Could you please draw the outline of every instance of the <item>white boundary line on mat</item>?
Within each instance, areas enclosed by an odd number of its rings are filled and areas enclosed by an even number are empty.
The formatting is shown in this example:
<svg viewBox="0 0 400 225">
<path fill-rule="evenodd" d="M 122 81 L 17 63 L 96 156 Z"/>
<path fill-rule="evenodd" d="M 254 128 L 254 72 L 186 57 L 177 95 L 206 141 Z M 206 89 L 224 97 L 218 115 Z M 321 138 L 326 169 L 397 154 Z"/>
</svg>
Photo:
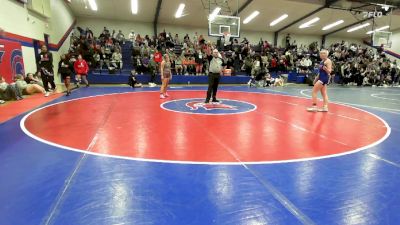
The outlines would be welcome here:
<svg viewBox="0 0 400 225">
<path fill-rule="evenodd" d="M 20 126 L 23 132 L 30 137 L 36 140 L 55 147 L 76 152 L 98 156 L 120 159 L 148 162 L 150 162 L 180 164 L 215 165 L 237 165 L 270 164 L 299 162 L 322 159 L 326 159 L 336 157 L 343 156 L 351 154 L 370 148 L 379 144 L 385 140 L 391 133 L 391 129 L 387 122 L 380 117 L 374 114 L 364 110 L 351 106 L 339 103 L 331 103 L 334 104 L 341 105 L 365 112 L 377 118 L 384 124 L 387 129 L 386 133 L 383 137 L 376 141 L 368 145 L 349 151 L 341 153 L 323 156 L 289 160 L 265 161 L 253 161 L 249 162 L 245 161 L 235 162 L 211 162 L 203 161 L 205 162 L 193 161 L 167 160 L 151 159 L 139 158 L 122 156 L 110 155 L 100 153 L 90 152 L 83 150 L 62 145 L 52 142 L 43 139 L 31 133 L 25 126 L 25 122 L 29 116 L 41 110 L 49 107 L 67 102 L 77 101 L 83 99 L 91 98 L 110 95 L 129 94 L 134 94 L 146 92 L 159 92 L 157 91 L 142 91 L 138 92 L 126 92 L 105 94 L 83 97 L 55 103 L 38 108 L 30 112 L 22 118 L 20 122 Z M 221 92 L 234 92 L 254 94 L 275 95 L 304 99 L 304 97 L 271 93 L 261 92 L 233 91 L 227 91 L 221 90 Z M 182 91 L 203 91 L 201 90 L 176 90 L 173 92 Z"/>
</svg>

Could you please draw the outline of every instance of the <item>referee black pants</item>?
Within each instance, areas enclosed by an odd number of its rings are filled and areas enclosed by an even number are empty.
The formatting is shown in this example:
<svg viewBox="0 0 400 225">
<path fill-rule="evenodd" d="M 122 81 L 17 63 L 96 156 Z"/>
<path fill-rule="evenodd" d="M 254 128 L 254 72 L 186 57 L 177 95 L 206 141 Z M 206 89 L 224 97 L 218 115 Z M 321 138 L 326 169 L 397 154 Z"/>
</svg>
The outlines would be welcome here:
<svg viewBox="0 0 400 225">
<path fill-rule="evenodd" d="M 216 96 L 218 87 L 220 80 L 220 73 L 209 73 L 208 80 L 208 89 L 207 94 L 206 101 L 209 101 L 212 95 L 212 99 L 215 100 L 216 100 Z"/>
<path fill-rule="evenodd" d="M 41 76 L 44 88 L 47 93 L 49 90 L 49 82 L 50 84 L 52 89 L 55 90 L 56 86 L 54 80 L 54 76 L 50 76 L 42 74 Z"/>
</svg>

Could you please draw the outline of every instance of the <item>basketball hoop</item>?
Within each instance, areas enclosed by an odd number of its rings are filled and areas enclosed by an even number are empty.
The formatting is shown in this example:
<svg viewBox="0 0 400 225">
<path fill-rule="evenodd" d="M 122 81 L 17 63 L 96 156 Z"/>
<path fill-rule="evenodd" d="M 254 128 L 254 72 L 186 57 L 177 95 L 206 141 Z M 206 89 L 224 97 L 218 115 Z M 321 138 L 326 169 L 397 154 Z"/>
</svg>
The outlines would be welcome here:
<svg viewBox="0 0 400 225">
<path fill-rule="evenodd" d="M 224 42 L 224 46 L 231 44 L 230 43 L 230 39 L 231 35 L 230 32 L 226 31 L 224 33 L 223 31 Z"/>
<path fill-rule="evenodd" d="M 216 15 L 214 20 L 209 20 L 209 34 L 210 36 L 219 37 L 221 38 L 228 34 L 225 33 L 228 32 L 229 39 L 231 37 L 239 38 L 240 36 L 240 17 L 233 16 L 217 15 Z"/>
</svg>

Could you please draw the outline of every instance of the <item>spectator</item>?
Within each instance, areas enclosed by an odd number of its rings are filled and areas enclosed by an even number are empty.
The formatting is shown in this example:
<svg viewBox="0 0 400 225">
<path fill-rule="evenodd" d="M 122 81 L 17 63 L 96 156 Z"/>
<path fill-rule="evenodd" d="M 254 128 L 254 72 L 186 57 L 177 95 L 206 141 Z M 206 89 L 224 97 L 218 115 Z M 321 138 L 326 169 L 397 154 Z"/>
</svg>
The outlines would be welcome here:
<svg viewBox="0 0 400 225">
<path fill-rule="evenodd" d="M 136 36 L 134 31 L 132 30 L 130 34 L 129 35 L 129 40 L 134 44 L 135 44 Z"/>
<path fill-rule="evenodd" d="M 134 62 L 134 67 L 136 70 L 136 72 L 141 74 L 142 76 L 144 72 L 144 67 L 143 67 L 141 58 L 138 56 L 136 56 Z"/>
<path fill-rule="evenodd" d="M 137 81 L 136 74 L 137 74 L 135 70 L 132 70 L 130 74 L 128 84 L 133 88 L 138 88 L 142 87 L 142 84 Z"/>
<path fill-rule="evenodd" d="M 142 58 L 142 60 L 143 72 L 146 73 L 149 71 L 149 63 L 150 59 L 147 57 L 146 57 Z"/>
<path fill-rule="evenodd" d="M 195 63 L 196 71 L 196 75 L 201 75 L 203 71 L 202 72 L 203 66 L 203 54 L 200 47 L 198 47 L 195 53 Z"/>
<path fill-rule="evenodd" d="M 7 83 L 2 75 L 0 75 L 0 103 L 3 104 L 5 99 L 5 101 L 14 100 L 21 100 L 23 99 L 22 94 L 22 92 L 17 88 L 15 84 L 9 84 Z"/>
<path fill-rule="evenodd" d="M 260 73 L 261 69 L 261 58 L 258 54 L 255 58 L 255 59 L 252 64 L 251 76 L 252 75 L 254 77 L 258 75 Z"/>
<path fill-rule="evenodd" d="M 267 69 L 265 77 L 265 86 L 267 86 L 267 87 L 272 85 L 274 84 L 274 80 L 271 76 L 271 75 Z"/>
<path fill-rule="evenodd" d="M 101 56 L 98 51 L 96 51 L 93 56 L 94 63 L 93 64 L 93 68 L 99 68 L 101 60 Z"/>
<path fill-rule="evenodd" d="M 56 91 L 56 86 L 54 82 L 53 60 L 53 58 L 52 53 L 48 52 L 47 46 L 46 45 L 42 45 L 41 49 L 41 53 L 39 54 L 39 58 L 37 63 L 38 65 L 38 70 L 40 73 L 46 93 L 45 94 L 46 98 L 50 94 L 50 90 L 48 86 L 49 82 L 51 85 L 51 87 L 54 92 Z"/>
<path fill-rule="evenodd" d="M 160 52 L 159 51 L 157 48 L 154 54 L 154 60 L 157 64 L 157 67 L 158 69 L 162 61 L 162 53 Z"/>
<path fill-rule="evenodd" d="M 121 70 L 123 66 L 122 55 L 120 52 L 120 50 L 117 50 L 113 53 L 112 57 L 112 61 L 111 61 L 113 66 L 115 67 L 113 68 L 117 68 Z"/>
<path fill-rule="evenodd" d="M 288 48 L 290 47 L 290 44 L 291 38 L 289 33 L 288 33 L 285 38 L 285 42 L 286 46 L 285 44 L 286 48 Z"/>
<path fill-rule="evenodd" d="M 62 54 L 58 67 L 58 71 L 61 76 L 61 77 L 64 82 L 67 92 L 66 96 L 68 96 L 72 93 L 71 92 L 70 84 L 73 67 L 73 66 L 70 61 L 66 54 L 64 54 L 63 56 Z"/>
<path fill-rule="evenodd" d="M 253 66 L 253 62 L 251 57 L 249 56 L 247 56 L 244 61 L 244 62 L 242 70 L 246 71 L 246 73 L 248 76 L 251 75 L 252 68 Z"/>
<path fill-rule="evenodd" d="M 88 28 L 86 28 L 86 39 L 90 41 L 90 43 L 93 39 L 94 41 L 94 36 L 92 31 Z"/>
<path fill-rule="evenodd" d="M 37 74 L 29 73 L 26 75 L 25 82 L 26 80 L 27 84 L 37 84 L 43 87 L 43 84 L 39 78 Z"/>
<path fill-rule="evenodd" d="M 149 67 L 149 72 L 151 76 L 149 84 L 150 87 L 154 87 L 156 86 L 155 79 L 157 71 L 157 65 L 155 61 L 154 62 L 154 57 L 152 54 L 150 57 L 149 64 L 148 69 Z"/>
<path fill-rule="evenodd" d="M 107 70 L 110 66 L 110 60 L 111 62 L 110 54 L 108 54 L 105 52 L 105 48 L 103 47 L 101 48 L 100 57 L 100 69 L 103 69 L 104 62 L 106 64 L 107 68 Z"/>
<path fill-rule="evenodd" d="M 275 78 L 274 82 L 274 86 L 279 87 L 285 86 L 284 85 L 284 80 L 282 76 L 277 77 L 279 78 Z"/>
<path fill-rule="evenodd" d="M 82 79 L 86 85 L 86 87 L 89 87 L 89 84 L 87 78 L 89 68 L 86 61 L 82 58 L 82 55 L 78 55 L 78 59 L 74 64 L 74 68 L 76 75 L 77 85 L 79 88 L 81 81 Z"/>
<path fill-rule="evenodd" d="M 178 34 L 175 34 L 174 41 L 175 44 L 178 45 L 180 44 L 180 42 Z"/>
<path fill-rule="evenodd" d="M 176 57 L 175 62 L 175 70 L 177 75 L 182 75 L 183 73 L 183 68 L 182 64 L 183 56 L 181 55 L 178 57 Z"/>
<path fill-rule="evenodd" d="M 187 33 L 184 37 L 184 41 L 186 44 L 190 42 L 190 39 L 188 34 Z"/>
<path fill-rule="evenodd" d="M 116 39 L 120 45 L 124 43 L 125 38 L 124 35 L 120 29 L 117 35 L 116 34 Z"/>
<path fill-rule="evenodd" d="M 197 45 L 199 40 L 198 35 L 198 34 L 196 31 L 193 38 L 193 42 L 196 46 Z"/>
<path fill-rule="evenodd" d="M 25 80 L 24 79 L 23 75 L 16 75 L 15 80 L 15 84 L 18 91 L 24 95 L 31 95 L 37 93 L 41 93 L 46 94 L 46 92 L 44 88 L 37 84 L 27 84 Z M 47 95 L 44 96 L 47 97 Z"/>
</svg>

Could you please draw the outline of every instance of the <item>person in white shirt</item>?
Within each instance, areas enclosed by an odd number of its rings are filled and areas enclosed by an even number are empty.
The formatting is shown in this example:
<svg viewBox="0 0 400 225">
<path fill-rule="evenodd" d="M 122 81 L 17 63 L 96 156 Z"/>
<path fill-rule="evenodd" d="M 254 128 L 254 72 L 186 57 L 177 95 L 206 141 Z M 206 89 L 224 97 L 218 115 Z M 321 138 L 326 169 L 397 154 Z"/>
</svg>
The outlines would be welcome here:
<svg viewBox="0 0 400 225">
<path fill-rule="evenodd" d="M 305 60 L 301 62 L 303 63 L 302 65 L 306 71 L 309 71 L 312 65 L 312 61 L 310 60 L 309 56 L 304 57 L 306 58 L 302 58 Z"/>
<path fill-rule="evenodd" d="M 135 46 L 136 35 L 134 31 L 132 30 L 128 37 L 131 42 L 132 42 L 133 46 Z"/>
<path fill-rule="evenodd" d="M 112 58 L 112 64 L 115 68 L 122 69 L 123 65 L 122 59 L 122 55 L 119 50 L 117 50 L 113 53 Z"/>
</svg>

